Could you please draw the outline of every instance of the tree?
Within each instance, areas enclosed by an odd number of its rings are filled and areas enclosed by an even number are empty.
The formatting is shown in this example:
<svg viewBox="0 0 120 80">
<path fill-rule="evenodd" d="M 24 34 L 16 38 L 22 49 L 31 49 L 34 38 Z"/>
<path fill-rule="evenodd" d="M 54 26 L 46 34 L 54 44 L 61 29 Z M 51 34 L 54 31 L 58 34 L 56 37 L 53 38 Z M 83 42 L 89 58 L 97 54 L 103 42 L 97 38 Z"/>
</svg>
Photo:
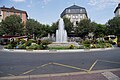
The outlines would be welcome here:
<svg viewBox="0 0 120 80">
<path fill-rule="evenodd" d="M 94 29 L 95 38 L 96 37 L 102 37 L 106 35 L 105 33 L 106 31 L 106 26 L 101 24 L 97 24 L 96 22 Z"/>
<path fill-rule="evenodd" d="M 37 21 L 33 19 L 28 19 L 26 23 L 26 30 L 27 34 L 32 35 L 33 35 L 34 38 L 40 36 L 41 36 L 42 32 L 42 25 Z"/>
<path fill-rule="evenodd" d="M 50 26 L 49 25 L 45 25 L 41 24 L 37 21 L 33 19 L 28 19 L 26 23 L 26 30 L 27 34 L 32 35 L 35 37 L 33 38 L 37 37 L 41 38 L 42 37 L 47 36 L 47 35 L 50 31 Z"/>
<path fill-rule="evenodd" d="M 5 35 L 4 29 L 3 31 L 2 26 L 0 22 L 0 35 L 1 37 L 4 33 Z"/>
<path fill-rule="evenodd" d="M 114 18 L 108 21 L 106 25 L 107 29 L 107 33 L 109 34 L 113 34 L 116 35 L 120 34 L 120 17 L 114 17 Z"/>
<path fill-rule="evenodd" d="M 89 34 L 87 33 L 93 32 L 93 28 L 91 24 L 91 20 L 89 19 L 90 20 L 86 19 L 83 19 L 85 20 L 81 20 L 77 25 L 75 32 L 76 35 L 82 37 L 86 37 L 84 36 Z"/>
<path fill-rule="evenodd" d="M 21 20 L 20 16 L 14 15 L 13 15 L 6 17 L 5 20 L 4 19 L 1 23 L 0 30 L 1 32 L 2 30 L 1 35 L 5 34 L 10 35 L 14 35 L 18 34 L 19 35 L 23 35 L 24 33 L 24 26 L 22 22 L 22 18 Z"/>
<path fill-rule="evenodd" d="M 55 34 L 57 29 L 58 29 L 58 21 L 54 23 L 52 23 L 52 25 L 50 27 L 50 32 L 51 34 Z"/>
<path fill-rule="evenodd" d="M 50 33 L 50 26 L 48 25 L 42 25 L 42 29 L 43 33 L 42 33 L 44 37 L 49 35 L 47 34 Z"/>
<path fill-rule="evenodd" d="M 68 35 L 72 33 L 70 32 L 75 30 L 73 28 L 73 23 L 71 23 L 70 19 L 66 18 L 63 18 L 65 27 L 66 32 L 67 30 Z"/>
</svg>

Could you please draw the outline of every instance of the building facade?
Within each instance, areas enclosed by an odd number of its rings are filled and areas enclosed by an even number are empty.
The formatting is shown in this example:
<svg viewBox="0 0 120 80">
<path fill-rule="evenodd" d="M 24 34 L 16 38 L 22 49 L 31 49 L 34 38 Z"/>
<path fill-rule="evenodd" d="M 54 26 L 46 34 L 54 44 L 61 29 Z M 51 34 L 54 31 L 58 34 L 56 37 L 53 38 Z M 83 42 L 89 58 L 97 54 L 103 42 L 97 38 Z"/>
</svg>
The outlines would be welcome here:
<svg viewBox="0 0 120 80">
<path fill-rule="evenodd" d="M 75 25 L 83 19 L 88 19 L 87 12 L 85 8 L 84 7 L 76 6 L 78 5 L 73 5 L 71 6 L 67 8 L 61 13 L 61 15 L 62 19 L 64 17 L 69 18 L 71 22 L 72 22 L 74 26 L 77 26 Z"/>
<path fill-rule="evenodd" d="M 0 7 L 0 22 L 6 18 L 7 16 L 14 15 L 19 15 L 21 18 L 23 23 L 26 24 L 27 18 L 28 16 L 26 11 L 19 10 L 14 8 L 15 7 L 8 8 L 4 6 L 2 7 Z"/>
<path fill-rule="evenodd" d="M 115 17 L 116 17 L 120 16 L 120 3 L 119 3 L 114 12 L 115 13 Z"/>
</svg>

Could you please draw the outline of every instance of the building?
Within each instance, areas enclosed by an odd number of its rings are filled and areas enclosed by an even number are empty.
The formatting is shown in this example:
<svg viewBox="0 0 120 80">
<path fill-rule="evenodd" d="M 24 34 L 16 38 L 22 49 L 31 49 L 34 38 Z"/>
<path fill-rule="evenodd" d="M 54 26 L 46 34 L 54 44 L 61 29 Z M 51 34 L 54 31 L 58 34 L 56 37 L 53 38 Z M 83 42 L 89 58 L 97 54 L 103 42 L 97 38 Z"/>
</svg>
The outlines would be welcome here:
<svg viewBox="0 0 120 80">
<path fill-rule="evenodd" d="M 115 13 L 115 17 L 116 17 L 120 16 L 120 3 L 119 3 L 114 12 Z"/>
<path fill-rule="evenodd" d="M 4 6 L 2 7 L 0 7 L 0 22 L 3 20 L 8 16 L 13 15 L 19 15 L 21 18 L 23 23 L 26 24 L 27 18 L 28 16 L 26 11 L 15 9 L 14 7 L 8 8 Z"/>
<path fill-rule="evenodd" d="M 62 19 L 64 17 L 69 18 L 71 22 L 72 22 L 74 26 L 77 26 L 75 25 L 83 19 L 88 19 L 87 12 L 85 8 L 84 7 L 76 6 L 78 5 L 73 5 L 71 6 L 67 8 L 61 13 L 61 15 Z"/>
</svg>

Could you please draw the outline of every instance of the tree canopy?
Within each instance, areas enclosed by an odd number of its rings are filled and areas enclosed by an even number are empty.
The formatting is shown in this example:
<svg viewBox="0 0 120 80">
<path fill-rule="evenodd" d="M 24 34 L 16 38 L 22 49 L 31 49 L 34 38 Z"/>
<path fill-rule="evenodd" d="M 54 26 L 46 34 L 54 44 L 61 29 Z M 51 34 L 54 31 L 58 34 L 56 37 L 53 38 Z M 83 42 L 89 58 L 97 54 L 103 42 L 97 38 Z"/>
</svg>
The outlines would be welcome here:
<svg viewBox="0 0 120 80">
<path fill-rule="evenodd" d="M 6 17 L 5 20 L 2 20 L 0 28 L 0 34 L 3 35 L 3 34 L 10 35 L 17 35 L 15 34 L 19 35 L 23 35 L 24 33 L 24 26 L 22 22 L 22 18 L 21 20 L 20 16 L 14 15 L 13 15 Z"/>
<path fill-rule="evenodd" d="M 28 19 L 26 23 L 26 27 L 23 25 L 22 20 L 20 17 L 21 16 L 14 15 L 13 15 L 6 17 L 5 20 L 3 20 L 0 24 L 0 35 L 6 34 L 7 35 L 22 35 L 26 33 L 30 35 L 34 35 L 36 37 L 40 37 L 40 38 L 48 35 L 48 33 L 53 34 L 55 34 L 57 29 L 58 29 L 58 25 L 59 23 L 58 21 L 52 24 L 51 26 L 49 25 L 42 24 L 37 21 L 33 19 Z M 73 28 L 73 23 L 67 18 L 63 18 L 64 22 L 65 28 L 69 36 L 72 32 L 72 34 L 75 34 L 75 36 L 84 37 L 90 33 L 92 32 L 95 36 L 96 37 L 102 37 L 106 35 L 112 34 L 116 35 L 120 34 L 120 17 L 114 17 L 114 18 L 109 20 L 106 25 L 98 24 L 95 22 L 91 22 L 91 20 L 89 19 L 84 19 L 79 22 L 78 23 L 75 28 L 74 26 Z"/>
<path fill-rule="evenodd" d="M 44 25 L 33 19 L 28 19 L 26 25 L 26 30 L 27 34 L 32 35 L 34 35 L 36 37 L 42 37 L 47 36 L 47 35 L 50 31 L 50 26 L 48 25 Z"/>
<path fill-rule="evenodd" d="M 120 17 L 115 17 L 112 19 L 110 19 L 106 25 L 107 27 L 107 32 L 108 34 L 112 34 L 116 35 L 120 34 Z"/>
</svg>

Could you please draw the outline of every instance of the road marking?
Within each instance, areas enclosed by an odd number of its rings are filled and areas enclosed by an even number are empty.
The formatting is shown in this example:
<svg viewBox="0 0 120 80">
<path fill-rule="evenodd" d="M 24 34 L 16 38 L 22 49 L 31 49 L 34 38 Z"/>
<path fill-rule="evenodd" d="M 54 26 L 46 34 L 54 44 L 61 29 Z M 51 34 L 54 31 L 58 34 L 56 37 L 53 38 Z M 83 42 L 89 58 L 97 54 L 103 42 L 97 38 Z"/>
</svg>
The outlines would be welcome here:
<svg viewBox="0 0 120 80">
<path fill-rule="evenodd" d="M 52 64 L 50 63 L 46 63 L 48 64 L 44 64 L 35 68 L 34 68 L 23 73 L 22 74 L 24 75 L 29 73 L 35 70 L 46 66 Z"/>
<path fill-rule="evenodd" d="M 109 80 L 120 80 L 120 78 L 111 72 L 103 72 L 105 73 L 100 73 L 107 78 Z"/>
<path fill-rule="evenodd" d="M 40 66 L 36 67 L 38 69 L 46 66 L 50 64 L 51 63 L 46 63 L 48 64 L 44 64 Z"/>
<path fill-rule="evenodd" d="M 88 71 L 89 73 L 91 71 L 98 61 L 97 59 L 91 66 Z"/>
<path fill-rule="evenodd" d="M 105 62 L 117 64 L 120 64 L 120 62 L 109 61 L 105 60 L 100 60 L 98 61 Z"/>
<path fill-rule="evenodd" d="M 75 69 L 80 70 L 86 71 L 87 72 L 89 70 L 80 68 L 77 67 L 64 64 L 52 62 L 54 63 L 51 64 L 56 65 L 66 67 Z"/>
<path fill-rule="evenodd" d="M 28 71 L 27 71 L 21 74 L 25 74 L 24 75 L 29 73 L 35 70 L 36 69 L 32 69 Z"/>
</svg>

